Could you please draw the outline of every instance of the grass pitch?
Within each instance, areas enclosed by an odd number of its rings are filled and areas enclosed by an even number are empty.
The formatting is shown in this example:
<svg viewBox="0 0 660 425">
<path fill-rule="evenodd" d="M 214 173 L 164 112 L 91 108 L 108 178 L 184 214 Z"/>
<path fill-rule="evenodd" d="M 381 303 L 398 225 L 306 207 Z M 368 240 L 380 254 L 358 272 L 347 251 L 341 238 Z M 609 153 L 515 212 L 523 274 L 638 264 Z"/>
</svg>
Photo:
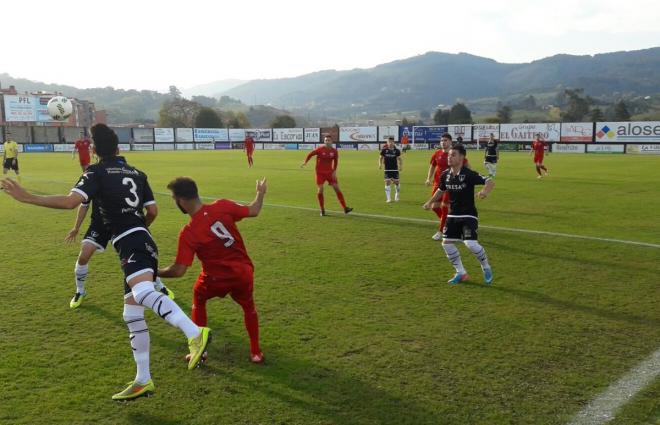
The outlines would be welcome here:
<svg viewBox="0 0 660 425">
<path fill-rule="evenodd" d="M 531 158 L 523 153 L 502 153 L 495 189 L 487 200 L 477 202 L 481 219 L 480 240 L 487 251 L 496 277 L 492 287 L 483 286 L 477 260 L 462 246 L 461 252 L 472 281 L 453 287 L 444 283 L 454 273 L 438 242 L 431 241 L 434 223 L 338 214 L 318 217 L 312 163 L 304 171 L 298 167 L 307 152 L 255 152 L 255 168 L 248 169 L 242 151 L 127 153 L 127 160 L 148 174 L 161 211 L 151 229 L 160 250 L 161 263 L 168 264 L 174 259 L 178 231 L 187 221 L 165 193 L 168 180 L 185 174 L 197 179 L 202 195 L 249 201 L 254 197 L 254 180 L 266 175 L 270 185 L 261 216 L 238 224 L 255 265 L 255 297 L 261 324 L 261 342 L 268 364 L 259 367 L 248 363 L 249 347 L 240 308 L 229 299 L 209 302 L 209 321 L 215 335 L 207 365 L 189 372 L 183 360 L 187 348 L 182 333 L 147 312 L 152 344 L 152 373 L 156 388 L 155 397 L 119 404 L 109 398 L 134 377 L 134 365 L 122 316 L 122 275 L 113 249 L 92 258 L 87 286 L 89 298 L 74 312 L 67 305 L 75 290 L 73 272 L 78 246 L 65 245 L 62 240 L 74 222 L 75 212 L 50 210 L 19 204 L 0 192 L 3 310 L 0 322 L 0 424 L 457 424 L 563 424 L 627 371 L 660 347 L 660 248 L 507 231 L 503 227 L 645 242 L 660 244 L 659 195 L 660 157 L 552 154 L 545 159 L 552 176 L 537 181 Z M 424 183 L 430 151 L 405 154 L 401 203 L 385 204 L 382 177 L 375 152 L 341 152 L 338 178 L 349 205 L 358 213 L 431 220 L 436 216 L 420 208 L 430 193 Z M 25 186 L 40 193 L 66 193 L 76 181 L 80 170 L 68 154 L 24 154 L 19 158 Z M 658 423 L 660 417 L 658 380 L 621 410 L 614 423 Z M 168 281 L 184 311 L 190 312 L 191 288 L 199 268 L 197 263 L 183 279 Z M 326 191 L 326 209 L 340 210 L 331 189 Z M 481 153 L 469 152 L 475 169 L 482 171 Z"/>
</svg>

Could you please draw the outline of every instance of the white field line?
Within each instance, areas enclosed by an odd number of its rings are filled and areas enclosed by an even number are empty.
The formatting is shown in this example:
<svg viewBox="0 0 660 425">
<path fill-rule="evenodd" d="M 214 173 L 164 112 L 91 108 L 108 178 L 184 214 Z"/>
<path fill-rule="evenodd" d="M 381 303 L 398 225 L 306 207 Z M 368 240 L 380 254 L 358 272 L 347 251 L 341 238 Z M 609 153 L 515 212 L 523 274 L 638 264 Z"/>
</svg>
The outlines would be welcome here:
<svg viewBox="0 0 660 425">
<path fill-rule="evenodd" d="M 577 414 L 569 424 L 572 425 L 599 425 L 604 424 L 614 419 L 615 415 L 619 408 L 626 404 L 638 393 L 660 376 L 660 348 L 640 363 L 616 382 L 611 385 L 606 391 L 592 401 L 581 411 Z"/>
</svg>

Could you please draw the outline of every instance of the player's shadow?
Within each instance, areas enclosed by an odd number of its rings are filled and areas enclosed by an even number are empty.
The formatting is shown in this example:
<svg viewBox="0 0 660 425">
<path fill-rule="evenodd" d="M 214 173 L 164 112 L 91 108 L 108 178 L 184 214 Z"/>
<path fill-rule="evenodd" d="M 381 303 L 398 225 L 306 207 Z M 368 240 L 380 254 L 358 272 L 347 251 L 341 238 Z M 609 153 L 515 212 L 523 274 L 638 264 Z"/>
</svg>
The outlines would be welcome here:
<svg viewBox="0 0 660 425">
<path fill-rule="evenodd" d="M 491 285 L 486 285 L 468 281 L 461 284 L 473 287 L 481 287 L 487 290 L 497 291 L 514 296 L 523 298 L 527 300 L 555 308 L 562 311 L 568 311 L 579 312 L 609 320 L 631 323 L 644 326 L 649 326 L 654 328 L 660 326 L 660 320 L 654 318 L 638 316 L 633 314 L 622 312 L 618 312 L 558 299 L 545 294 L 529 290 L 498 286 L 496 282 Z"/>
<path fill-rule="evenodd" d="M 598 267 L 613 267 L 614 265 L 611 259 L 587 259 L 574 255 L 569 255 L 560 250 L 551 250 L 545 249 L 542 251 L 536 250 L 527 245 L 521 247 L 516 244 L 509 244 L 501 242 L 493 238 L 488 240 L 487 245 L 488 248 L 496 248 L 503 251 L 522 254 L 528 256 L 535 256 L 541 258 L 550 258 L 567 262 L 573 263 L 579 266 L 588 265 Z M 616 264 L 616 270 L 644 271 L 657 274 L 658 268 L 642 267 L 636 264 L 628 264 L 620 262 Z M 554 236 L 542 236 L 544 237 L 554 238 Z M 580 243 L 579 241 L 574 243 Z"/>
<path fill-rule="evenodd" d="M 251 364 L 247 358 L 247 336 L 236 337 L 221 331 L 216 337 L 217 344 L 211 346 L 209 353 L 210 361 L 203 367 L 202 372 L 211 375 L 220 375 L 230 386 L 232 382 L 238 387 L 248 387 L 254 392 L 262 394 L 265 399 L 276 399 L 287 410 L 310 412 L 317 417 L 322 417 L 332 423 L 429 424 L 452 423 L 449 419 L 439 411 L 433 411 L 419 401 L 406 399 L 342 371 L 340 363 L 344 364 L 347 357 L 354 357 L 356 364 L 359 360 L 361 349 L 345 353 L 337 352 L 338 365 L 328 366 L 300 358 L 290 351 L 266 346 L 266 363 L 262 365 Z"/>
</svg>

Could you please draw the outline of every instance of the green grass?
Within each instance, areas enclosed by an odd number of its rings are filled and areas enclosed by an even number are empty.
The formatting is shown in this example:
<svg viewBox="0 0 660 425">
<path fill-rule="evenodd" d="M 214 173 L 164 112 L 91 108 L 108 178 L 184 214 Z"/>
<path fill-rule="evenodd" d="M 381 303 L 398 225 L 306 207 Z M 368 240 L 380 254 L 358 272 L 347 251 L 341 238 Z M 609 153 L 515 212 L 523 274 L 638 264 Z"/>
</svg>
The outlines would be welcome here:
<svg viewBox="0 0 660 425">
<path fill-rule="evenodd" d="M 537 181 L 530 156 L 520 153 L 502 153 L 495 190 L 487 200 L 478 202 L 482 226 L 480 237 L 493 265 L 496 280 L 490 288 L 482 285 L 477 261 L 462 247 L 461 254 L 473 280 L 453 288 L 445 283 L 453 272 L 438 243 L 431 240 L 435 224 L 335 214 L 323 219 L 314 211 L 266 206 L 259 217 L 238 224 L 256 268 L 255 297 L 260 316 L 262 346 L 268 362 L 266 366 L 252 366 L 240 308 L 227 299 L 209 303 L 209 318 L 216 335 L 206 367 L 188 372 L 182 359 L 186 351 L 183 334 L 148 312 L 152 340 L 152 371 L 157 394 L 133 403 L 113 403 L 109 397 L 134 377 L 134 366 L 122 313 L 122 277 L 116 255 L 111 250 L 92 259 L 88 284 L 89 297 L 77 312 L 67 306 L 74 289 L 73 268 L 78 248 L 62 242 L 76 214 L 21 205 L 0 193 L 3 312 L 0 322 L 0 423 L 5 424 L 450 424 L 563 424 L 622 375 L 660 347 L 660 321 L 657 248 L 502 231 L 485 226 L 531 229 L 654 243 L 660 243 L 659 158 L 650 156 L 548 155 L 551 178 Z M 256 168 L 248 169 L 242 152 L 128 153 L 128 161 L 148 173 L 153 190 L 164 194 L 167 182 L 177 174 L 195 177 L 203 195 L 251 201 L 256 177 L 269 177 L 268 204 L 317 208 L 312 169 L 298 169 L 305 152 L 255 152 Z M 345 196 L 356 212 L 433 220 L 433 215 L 420 208 L 430 191 L 423 185 L 430 151 L 405 154 L 401 202 L 386 206 L 376 153 L 343 152 L 338 176 Z M 78 166 L 65 154 L 24 154 L 20 159 L 26 187 L 45 193 L 66 193 L 78 177 Z M 178 231 L 187 220 L 166 195 L 158 195 L 160 214 L 152 228 L 164 264 L 174 259 Z M 618 423 L 658 423 L 658 380 L 623 409 Z M 191 286 L 199 269 L 197 263 L 184 279 L 168 281 L 185 312 L 190 310 Z M 326 191 L 326 206 L 339 209 L 333 194 Z M 470 152 L 475 168 L 483 170 L 478 154 Z"/>
</svg>

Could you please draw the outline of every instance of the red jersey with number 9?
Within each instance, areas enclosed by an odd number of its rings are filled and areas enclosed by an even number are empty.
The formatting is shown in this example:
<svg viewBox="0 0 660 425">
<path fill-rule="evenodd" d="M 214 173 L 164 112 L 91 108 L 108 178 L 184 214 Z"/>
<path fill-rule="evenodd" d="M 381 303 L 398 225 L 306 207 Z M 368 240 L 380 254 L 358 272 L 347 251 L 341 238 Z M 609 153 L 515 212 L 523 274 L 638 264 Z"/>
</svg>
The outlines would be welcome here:
<svg viewBox="0 0 660 425">
<path fill-rule="evenodd" d="M 191 266 L 196 254 L 202 264 L 202 272 L 210 276 L 222 279 L 230 279 L 243 273 L 245 265 L 252 265 L 241 236 L 235 223 L 249 215 L 249 208 L 226 199 L 220 199 L 209 205 L 205 204 L 191 217 L 191 221 L 182 229 L 179 235 L 176 263 L 187 266 Z"/>
</svg>

